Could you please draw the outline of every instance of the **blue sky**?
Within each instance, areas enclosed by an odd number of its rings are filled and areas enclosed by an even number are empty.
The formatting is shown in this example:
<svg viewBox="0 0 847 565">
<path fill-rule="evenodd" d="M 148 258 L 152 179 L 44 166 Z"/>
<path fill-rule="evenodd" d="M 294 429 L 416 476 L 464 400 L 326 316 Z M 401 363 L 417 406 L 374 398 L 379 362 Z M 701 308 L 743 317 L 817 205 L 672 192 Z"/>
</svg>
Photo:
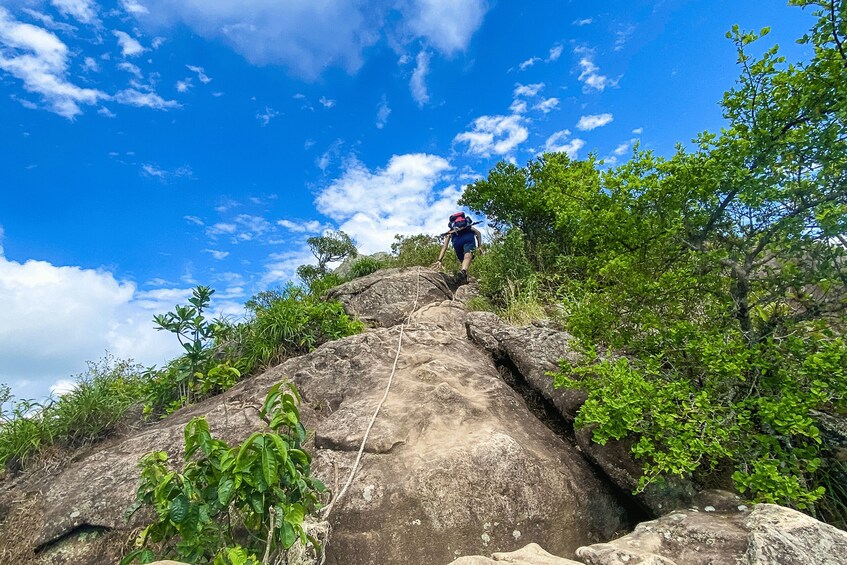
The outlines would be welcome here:
<svg viewBox="0 0 847 565">
<path fill-rule="evenodd" d="M 217 289 L 215 310 L 235 316 L 252 293 L 290 281 L 297 266 L 311 260 L 304 239 L 328 229 L 345 229 L 366 253 L 387 249 L 395 234 L 440 233 L 464 185 L 484 175 L 500 159 L 523 164 L 545 150 L 566 151 L 578 159 L 593 152 L 611 164 L 625 160 L 635 141 L 664 155 L 702 130 L 718 130 L 722 124 L 718 102 L 738 74 L 734 47 L 723 35 L 735 23 L 747 30 L 773 26 L 765 44 L 779 43 L 791 61 L 808 58 L 808 49 L 793 42 L 811 26 L 812 15 L 777 0 L 715 1 L 443 0 L 121 0 L 115 4 L 85 0 L 0 0 L 0 377 L 18 397 L 39 397 L 68 388 L 68 379 L 107 351 L 148 364 L 159 363 L 179 353 L 172 337 L 153 330 L 152 316 L 185 301 L 192 287 L 201 283 Z"/>
</svg>

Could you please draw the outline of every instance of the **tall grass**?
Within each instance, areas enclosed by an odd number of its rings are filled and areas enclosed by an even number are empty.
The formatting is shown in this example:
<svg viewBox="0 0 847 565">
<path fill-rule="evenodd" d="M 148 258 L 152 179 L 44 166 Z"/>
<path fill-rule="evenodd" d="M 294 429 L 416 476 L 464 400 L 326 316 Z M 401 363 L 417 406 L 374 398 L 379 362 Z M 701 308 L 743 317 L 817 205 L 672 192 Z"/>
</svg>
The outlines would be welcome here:
<svg viewBox="0 0 847 565">
<path fill-rule="evenodd" d="M 77 376 L 72 391 L 55 398 L 50 398 L 42 403 L 27 399 L 15 400 L 7 392 L 0 413 L 0 466 L 16 472 L 50 448 L 73 449 L 94 442 L 118 431 L 128 410 L 141 404 L 145 391 L 141 366 L 129 360 L 120 360 L 109 354 L 97 362 L 89 362 L 86 372 Z"/>
</svg>

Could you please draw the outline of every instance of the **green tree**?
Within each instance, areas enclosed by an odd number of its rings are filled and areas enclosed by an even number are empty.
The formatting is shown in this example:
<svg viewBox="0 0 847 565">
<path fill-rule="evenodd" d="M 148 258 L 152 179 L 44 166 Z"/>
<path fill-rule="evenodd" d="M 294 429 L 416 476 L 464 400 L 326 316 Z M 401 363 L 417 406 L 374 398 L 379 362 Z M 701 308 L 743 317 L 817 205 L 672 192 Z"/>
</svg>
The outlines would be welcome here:
<svg viewBox="0 0 847 565">
<path fill-rule="evenodd" d="M 205 370 L 212 353 L 210 346 L 219 324 L 207 319 L 204 314 L 208 308 L 214 290 L 206 286 L 198 286 L 193 291 L 188 305 L 177 305 L 173 311 L 154 316 L 157 330 L 165 330 L 174 333 L 185 351 L 184 356 L 178 359 L 175 368 L 180 389 L 180 397 L 190 402 L 194 382 Z"/>
<path fill-rule="evenodd" d="M 573 248 L 575 227 L 570 214 L 562 213 L 563 209 L 578 211 L 599 192 L 599 176 L 593 156 L 584 161 L 573 161 L 565 153 L 549 153 L 529 162 L 523 169 L 506 162 L 499 162 L 487 177 L 467 186 L 459 203 L 478 213 L 483 213 L 494 228 L 503 231 L 514 228 L 523 232 L 527 256 L 531 257 L 537 269 L 544 270 L 552 267 L 556 256 L 563 254 L 581 254 L 579 250 Z"/>
<path fill-rule="evenodd" d="M 629 352 L 629 359 L 595 359 L 597 363 L 563 371 L 558 381 L 591 390 L 577 424 L 595 426 L 594 439 L 601 442 L 636 434 L 634 453 L 645 461 L 645 482 L 664 474 L 704 476 L 731 461 L 736 487 L 757 499 L 810 508 L 824 494 L 814 478 L 822 462 L 819 432 L 809 412 L 814 409 L 845 411 L 847 350 L 844 340 L 847 255 L 844 244 L 847 221 L 847 88 L 847 58 L 842 44 L 847 6 L 843 3 L 799 1 L 792 4 L 817 7 L 818 22 L 804 41 L 816 47 L 811 61 L 789 64 L 774 46 L 755 59 L 748 51 L 768 30 L 750 34 L 735 28 L 728 35 L 737 47 L 741 77 L 721 101 L 728 124 L 718 133 L 699 134 L 692 151 L 679 150 L 667 160 L 639 150 L 628 163 L 601 175 L 601 189 L 580 203 L 569 195 L 553 210 L 555 226 L 568 226 L 574 242 L 588 250 L 581 279 L 571 284 L 569 329 L 587 340 Z"/>
<path fill-rule="evenodd" d="M 315 236 L 307 239 L 307 243 L 312 253 L 318 261 L 317 267 L 322 273 L 326 273 L 326 265 L 331 262 L 339 261 L 349 256 L 355 257 L 358 253 L 355 244 L 350 236 L 342 231 L 330 231 L 321 236 Z"/>
</svg>

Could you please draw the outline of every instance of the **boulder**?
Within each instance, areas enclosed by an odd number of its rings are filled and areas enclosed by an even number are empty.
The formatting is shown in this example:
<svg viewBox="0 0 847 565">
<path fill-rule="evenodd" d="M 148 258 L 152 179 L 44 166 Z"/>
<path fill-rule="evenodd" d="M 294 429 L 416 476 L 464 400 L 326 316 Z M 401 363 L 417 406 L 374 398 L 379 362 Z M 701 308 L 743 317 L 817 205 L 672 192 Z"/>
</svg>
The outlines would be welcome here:
<svg viewBox="0 0 847 565">
<path fill-rule="evenodd" d="M 417 311 L 405 329 L 391 389 L 365 445 L 365 455 L 347 493 L 327 517 L 333 529 L 327 549 L 327 564 L 447 563 L 464 555 L 516 550 L 531 540 L 560 555 L 571 555 L 577 547 L 607 539 L 630 526 L 622 506 L 575 449 L 532 416 L 521 398 L 503 382 L 489 356 L 466 339 L 462 330 L 464 310 L 443 298 L 450 295 L 441 276 L 421 268 L 382 273 L 394 282 L 372 281 L 361 293 L 341 292 L 364 315 L 387 324 L 399 317 L 383 305 L 362 297 L 370 292 L 411 305 L 413 297 L 400 289 L 402 279 L 413 286 L 421 282 Z M 224 394 L 186 408 L 143 430 L 80 454 L 42 484 L 29 506 L 2 518 L 11 521 L 38 516 L 16 540 L 0 535 L 17 563 L 54 563 L 41 559 L 59 545 L 74 544 L 76 563 L 102 563 L 104 553 L 87 553 L 77 540 L 78 533 L 93 529 L 106 531 L 116 552 L 145 518 L 139 512 L 127 525 L 123 514 L 134 499 L 140 456 L 154 449 L 168 451 L 173 462 L 181 461 L 184 425 L 194 416 L 205 416 L 214 435 L 234 444 L 264 426 L 257 416 L 268 387 L 287 378 L 296 383 L 303 397 L 301 416 L 313 435 L 307 448 L 313 453 L 315 473 L 336 493 L 349 473 L 368 424 L 392 375 L 401 327 L 376 329 L 323 345 L 310 354 L 288 360 L 261 375 L 243 381 Z"/>
<path fill-rule="evenodd" d="M 450 565 L 495 565 L 504 563 L 518 565 L 582 565 L 578 562 L 552 555 L 547 552 L 535 543 L 531 543 L 517 551 L 494 553 L 491 558 L 479 556 L 470 556 L 462 557 L 452 562 Z"/>
<path fill-rule="evenodd" d="M 379 327 L 389 327 L 403 322 L 410 311 L 431 303 L 452 300 L 455 287 L 447 275 L 422 267 L 385 269 L 351 281 L 329 290 L 326 298 L 340 301 L 348 314 L 356 316 L 372 326 Z"/>
<path fill-rule="evenodd" d="M 579 355 L 571 345 L 573 337 L 547 323 L 542 322 L 523 327 L 511 326 L 491 312 L 469 312 L 465 323 L 469 338 L 491 354 L 495 362 L 510 371 L 509 377 L 523 382 L 514 383 L 517 388 L 523 383 L 550 405 L 571 425 L 588 394 L 581 389 L 555 388 L 550 372 L 559 371 L 561 362 L 574 363 L 579 362 Z M 581 429 L 574 432 L 577 444 L 591 461 L 603 470 L 612 483 L 625 492 L 635 491 L 642 473 L 642 465 L 631 456 L 632 440 L 610 441 L 604 446 L 591 442 L 591 429 Z M 639 504 L 654 518 L 675 508 L 687 506 L 695 492 L 690 481 L 670 478 L 661 488 L 651 485 L 636 497 Z"/>
<path fill-rule="evenodd" d="M 553 385 L 553 378 L 547 374 L 552 371 L 558 371 L 562 360 L 573 363 L 579 360 L 579 354 L 569 345 L 573 339 L 567 332 L 560 331 L 543 323 L 522 327 L 511 326 L 491 312 L 470 312 L 467 317 L 466 326 L 469 338 L 491 354 L 496 363 L 512 366 L 526 382 L 530 386 L 555 407 L 566 420 L 572 422 L 587 396 L 584 390 L 563 388 L 556 389 Z"/>
<path fill-rule="evenodd" d="M 745 505 L 723 510 L 711 506 L 697 507 L 671 513 L 657 520 L 639 524 L 632 533 L 610 542 L 577 549 L 577 557 L 588 565 L 619 565 L 623 563 L 665 565 L 701 565 L 739 563 L 751 565 L 842 565 L 847 563 L 847 533 L 794 510 L 771 504 L 759 504 L 749 511 Z"/>
<path fill-rule="evenodd" d="M 372 563 L 447 562 L 460 555 L 516 549 L 528 539 L 565 554 L 574 552 L 577 538 L 608 538 L 627 523 L 622 509 L 585 464 L 578 452 L 530 415 L 521 398 L 502 381 L 488 357 L 460 336 L 431 322 L 417 322 L 405 330 L 401 354 L 391 390 L 365 446 L 366 456 L 348 492 L 329 517 L 333 529 L 327 563 Z M 399 338 L 398 327 L 328 344 L 321 352 L 299 360 L 295 367 L 278 367 L 292 376 L 309 406 L 331 406 L 306 415 L 307 424 L 315 430 L 315 465 L 323 477 L 346 477 L 368 422 L 384 393 Z M 421 316 L 434 309 L 426 306 Z"/>
</svg>

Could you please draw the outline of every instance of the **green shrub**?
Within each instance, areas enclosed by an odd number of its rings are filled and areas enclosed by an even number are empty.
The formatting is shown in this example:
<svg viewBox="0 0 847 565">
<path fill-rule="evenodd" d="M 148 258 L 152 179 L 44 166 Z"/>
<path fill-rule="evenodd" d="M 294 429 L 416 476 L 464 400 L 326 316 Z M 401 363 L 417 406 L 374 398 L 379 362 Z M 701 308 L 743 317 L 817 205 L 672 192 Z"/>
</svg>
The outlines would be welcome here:
<svg viewBox="0 0 847 565">
<path fill-rule="evenodd" d="M 142 530 L 136 540 L 136 547 L 121 561 L 122 565 L 138 560 L 146 564 L 158 558 L 173 558 L 192 563 L 213 563 L 217 565 L 236 565 L 265 562 L 278 563 L 295 541 L 310 542 L 319 549 L 318 540 L 308 539 L 304 519 L 319 508 L 319 495 L 326 490 L 324 485 L 311 475 L 311 456 L 302 448 L 307 435 L 298 415 L 299 396 L 292 384 L 285 388 L 278 384 L 269 391 L 260 414 L 271 431 L 254 433 L 240 445 L 232 446 L 211 436 L 206 419 L 194 418 L 186 425 L 184 463 L 178 471 L 168 469 L 168 455 L 162 451 L 150 453 L 141 460 L 141 478 L 134 505 L 127 511 L 127 518 L 143 506 L 156 508 L 157 520 Z"/>
<path fill-rule="evenodd" d="M 68 448 L 74 448 L 97 441 L 118 431 L 125 416 L 131 408 L 140 406 L 144 394 L 143 368 L 130 360 L 122 360 L 109 355 L 97 362 L 89 362 L 86 373 L 77 377 L 73 390 L 63 395 L 43 413 L 53 431 L 54 442 Z"/>
<path fill-rule="evenodd" d="M 365 256 L 360 258 L 352 264 L 349 274 L 349 278 L 352 279 L 359 278 L 373 273 L 386 267 L 387 263 L 385 261 L 371 257 Z"/>
<path fill-rule="evenodd" d="M 326 294 L 329 290 L 346 282 L 349 279 L 335 273 L 327 273 L 316 278 L 310 281 L 307 286 L 308 295 L 309 295 L 317 299 Z"/>
<path fill-rule="evenodd" d="M 25 467 L 27 463 L 46 448 L 52 444 L 52 430 L 42 417 L 43 405 L 31 400 L 22 400 L 16 401 L 10 396 L 6 398 L 10 404 L 9 408 L 4 407 L 0 413 L 0 465 L 12 472 L 16 472 Z"/>
<path fill-rule="evenodd" d="M 481 296 L 474 296 L 467 301 L 465 305 L 468 311 L 475 311 L 496 312 L 495 308 L 485 297 Z"/>
<path fill-rule="evenodd" d="M 24 468 L 28 462 L 52 448 L 72 449 L 95 442 L 118 431 L 127 411 L 134 406 L 140 406 L 145 394 L 142 367 L 129 360 L 120 360 L 108 354 L 98 362 L 89 362 L 86 373 L 77 376 L 73 390 L 55 399 L 50 399 L 43 404 L 28 400 L 14 401 L 7 388 L 0 390 L 0 398 L 5 399 L 0 410 L 0 465 L 14 471 Z"/>
<path fill-rule="evenodd" d="M 230 341 L 222 341 L 218 346 L 244 375 L 279 362 L 285 358 L 309 352 L 323 343 L 360 332 L 365 328 L 362 323 L 349 317 L 338 301 L 327 301 L 308 293 L 301 288 L 292 285 L 281 290 L 276 298 L 260 309 L 256 310 L 254 317 L 229 334 Z"/>
<path fill-rule="evenodd" d="M 392 262 L 393 266 L 400 267 L 422 266 L 429 267 L 437 260 L 442 243 L 440 238 L 424 234 L 409 236 L 395 235 L 395 241 L 391 244 Z M 446 268 L 456 267 L 454 256 L 451 263 L 448 256 L 451 255 L 449 248 L 443 262 Z"/>
<path fill-rule="evenodd" d="M 197 286 L 193 291 L 188 305 L 177 305 L 174 311 L 154 316 L 157 330 L 165 330 L 174 333 L 186 353 L 171 362 L 168 367 L 179 389 L 179 396 L 186 404 L 191 402 L 197 379 L 209 368 L 212 361 L 212 351 L 210 347 L 220 324 L 207 319 L 204 314 L 209 307 L 214 290 L 205 286 Z"/>
<path fill-rule="evenodd" d="M 589 396 L 576 419 L 576 427 L 593 426 L 593 440 L 599 444 L 633 435 L 637 440 L 631 452 L 644 463 L 644 472 L 638 491 L 661 476 L 672 475 L 702 481 L 720 466 L 730 463 L 736 471 L 731 475 L 737 489 L 752 499 L 809 510 L 826 492 L 814 479 L 821 464 L 821 439 L 809 411 L 829 406 L 843 411 L 847 405 L 847 345 L 844 338 L 810 328 L 795 328 L 794 334 L 766 340 L 749 349 L 741 332 L 703 331 L 687 324 L 663 329 L 665 343 L 661 353 L 638 360 L 598 358 L 589 350 L 586 363 L 575 368 L 565 367 L 556 377 L 556 384 L 587 389 Z"/>
<path fill-rule="evenodd" d="M 504 292 L 504 298 L 505 306 L 496 310 L 499 316 L 511 324 L 519 326 L 529 324 L 535 321 L 547 319 L 548 317 L 538 291 L 538 284 L 535 275 L 517 283 L 508 280 Z"/>
<path fill-rule="evenodd" d="M 491 242 L 487 247 L 485 253 L 475 258 L 472 268 L 479 280 L 481 294 L 495 305 L 501 308 L 507 307 L 510 301 L 529 292 L 535 294 L 538 285 L 535 276 L 535 272 L 524 251 L 524 238 L 521 232 L 513 229 L 503 236 Z M 534 290 L 529 290 L 530 285 Z"/>
</svg>

